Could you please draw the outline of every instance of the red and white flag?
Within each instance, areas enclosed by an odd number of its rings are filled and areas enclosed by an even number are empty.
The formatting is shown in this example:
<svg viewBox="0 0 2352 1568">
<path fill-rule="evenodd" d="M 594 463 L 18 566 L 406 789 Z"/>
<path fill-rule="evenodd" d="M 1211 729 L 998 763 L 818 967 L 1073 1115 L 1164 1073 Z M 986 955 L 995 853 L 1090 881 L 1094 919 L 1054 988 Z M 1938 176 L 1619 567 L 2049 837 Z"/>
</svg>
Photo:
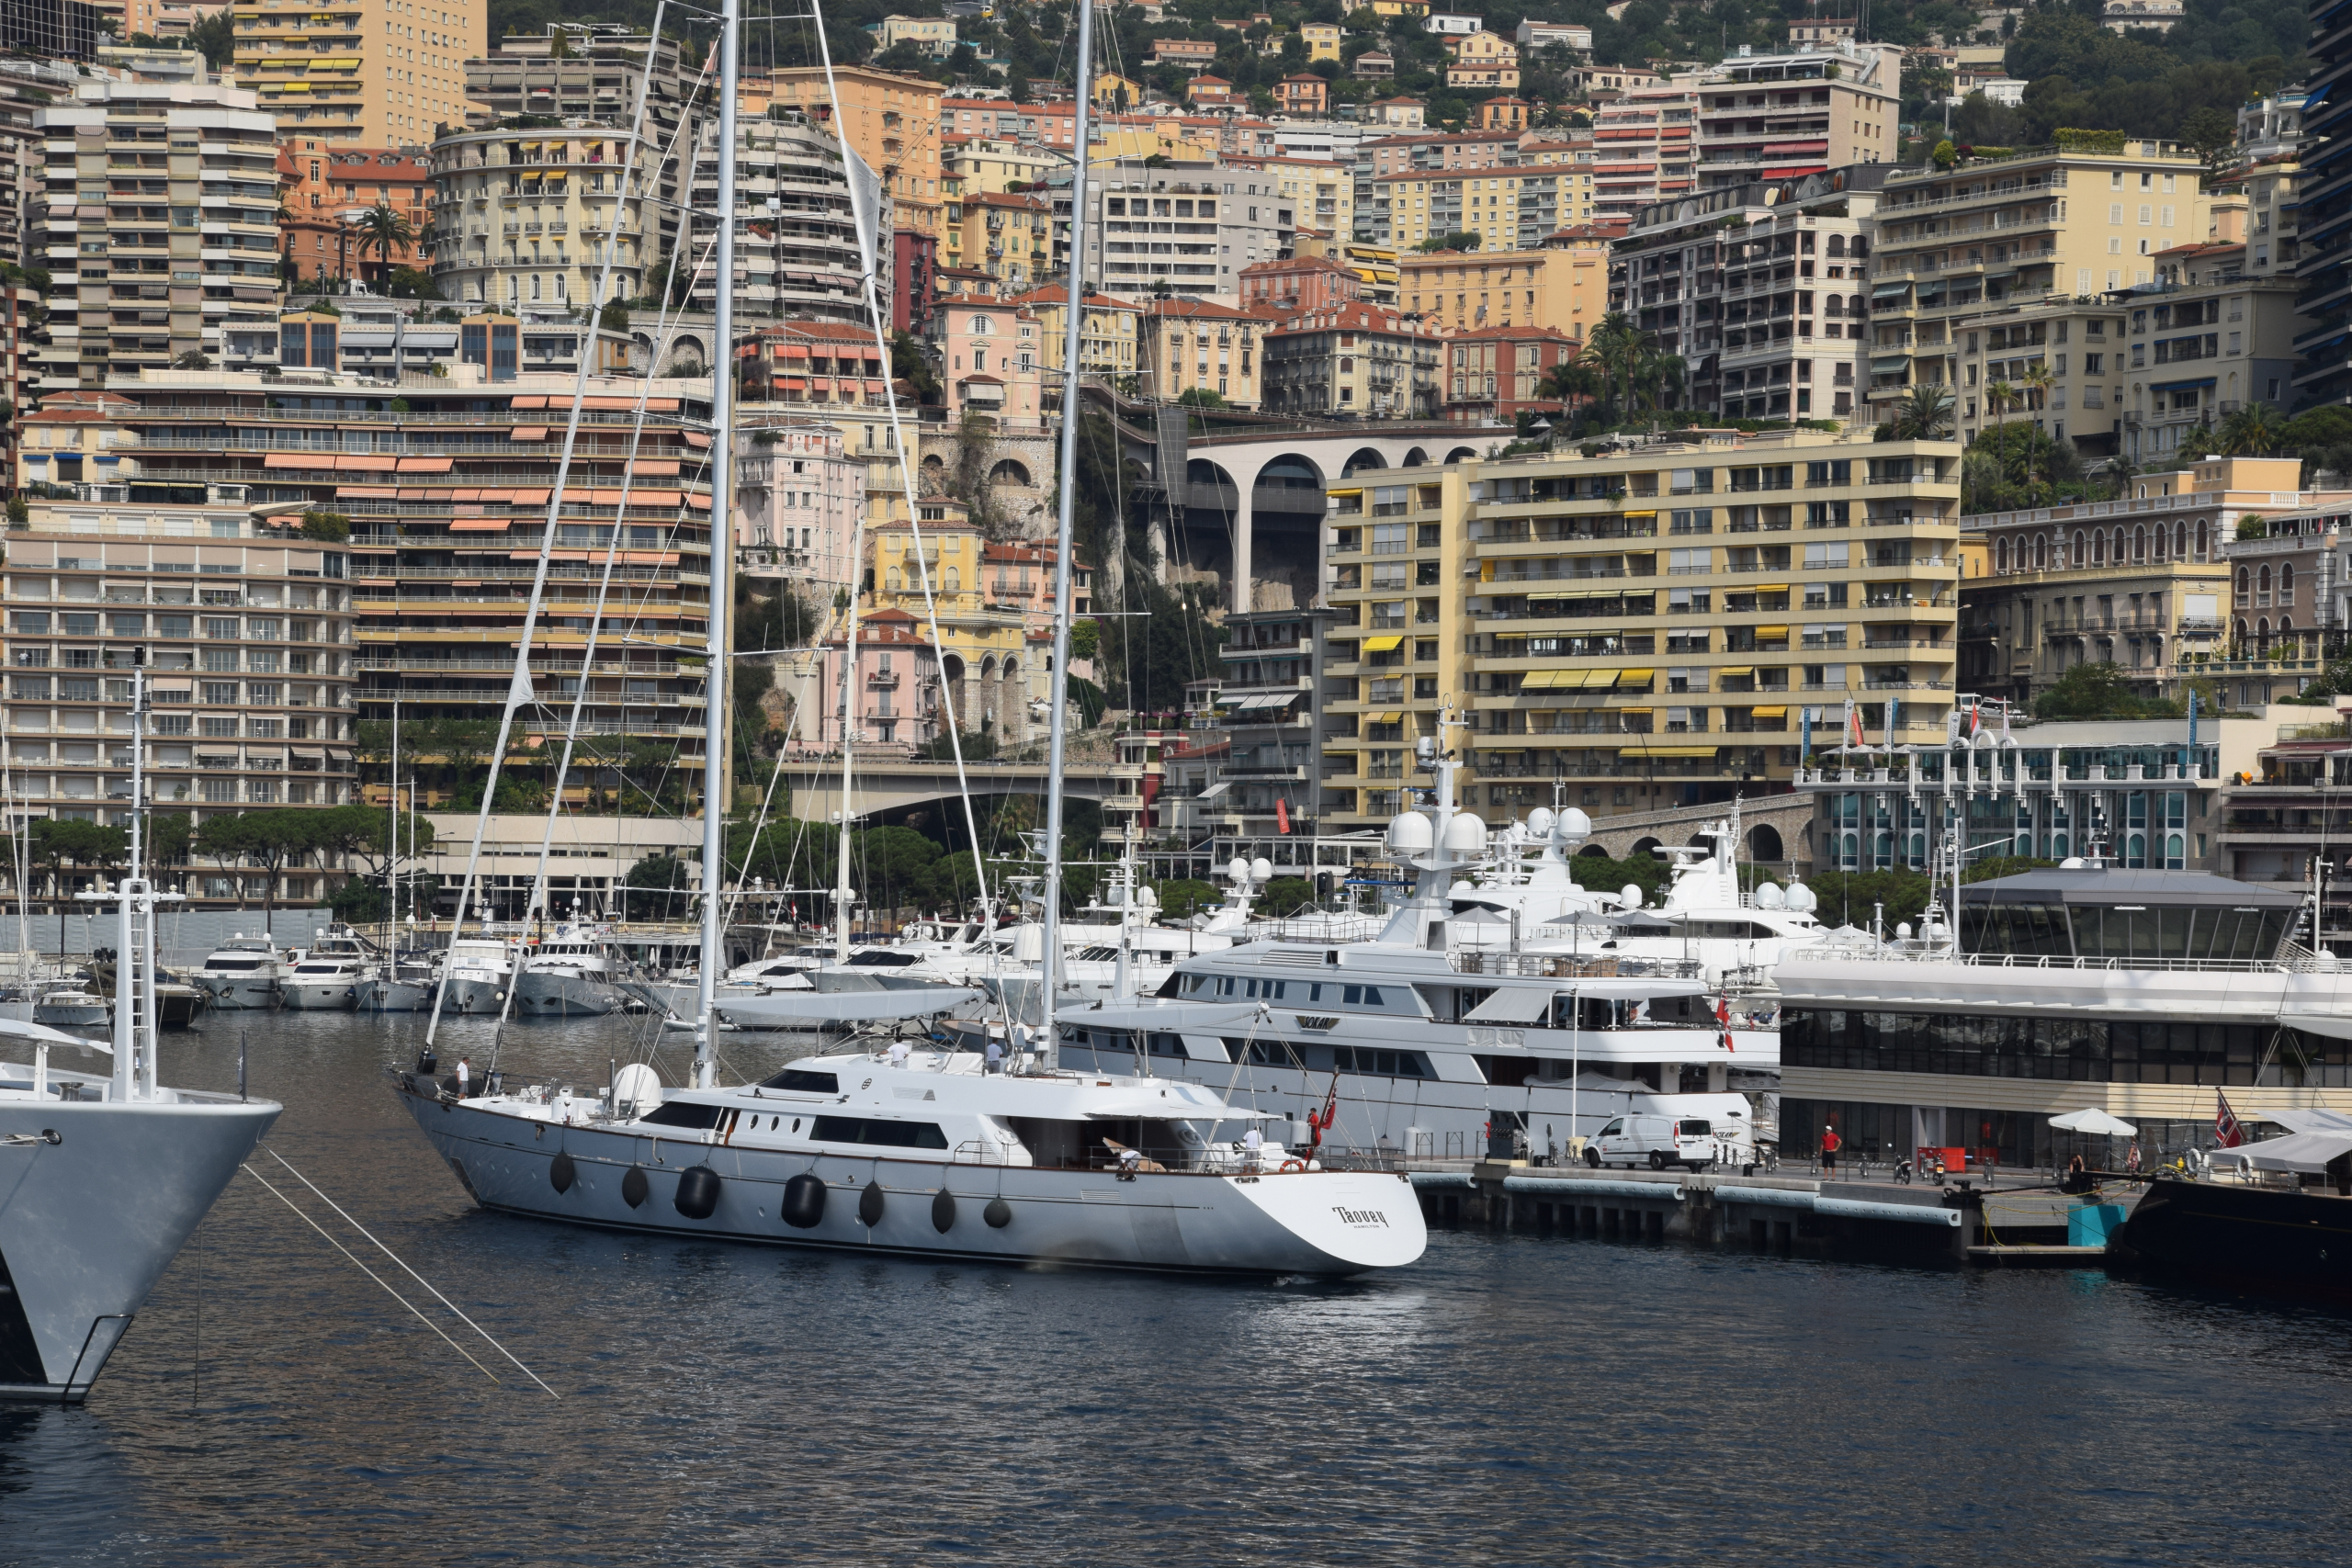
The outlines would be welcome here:
<svg viewBox="0 0 2352 1568">
<path fill-rule="evenodd" d="M 1290 823 L 1284 798 L 1277 797 L 1276 816 L 1279 832 L 1286 835 L 1290 832 Z"/>
<path fill-rule="evenodd" d="M 1852 699 L 1846 700 L 1845 725 L 1845 739 L 1848 746 L 1857 749 L 1867 749 L 1860 714 Z"/>
<path fill-rule="evenodd" d="M 1716 1017 L 1721 1032 L 1721 1043 L 1727 1053 L 1736 1053 L 1731 1028 L 1731 1014 L 1726 995 L 1719 998 Z"/>
<path fill-rule="evenodd" d="M 2239 1147 L 2244 1143 L 2244 1134 L 2242 1126 L 2227 1103 L 2226 1097 L 2217 1089 L 2217 1113 L 2214 1125 L 2217 1146 L 2226 1148 Z"/>
<path fill-rule="evenodd" d="M 1966 736 L 1973 740 L 1982 730 L 1982 720 L 1978 703 L 1972 699 L 1967 711 Z"/>
</svg>

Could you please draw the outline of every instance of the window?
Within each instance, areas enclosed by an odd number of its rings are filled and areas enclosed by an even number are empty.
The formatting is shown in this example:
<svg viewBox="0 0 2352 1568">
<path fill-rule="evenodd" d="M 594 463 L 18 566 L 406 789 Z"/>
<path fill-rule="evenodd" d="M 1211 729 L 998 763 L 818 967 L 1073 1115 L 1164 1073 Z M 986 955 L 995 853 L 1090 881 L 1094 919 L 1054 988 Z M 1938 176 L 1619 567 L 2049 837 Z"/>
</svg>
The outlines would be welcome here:
<svg viewBox="0 0 2352 1568">
<path fill-rule="evenodd" d="M 834 1116 L 813 1117 L 811 1137 L 818 1142 L 843 1143 L 888 1147 L 943 1149 L 949 1147 L 943 1131 L 937 1124 Z"/>
</svg>

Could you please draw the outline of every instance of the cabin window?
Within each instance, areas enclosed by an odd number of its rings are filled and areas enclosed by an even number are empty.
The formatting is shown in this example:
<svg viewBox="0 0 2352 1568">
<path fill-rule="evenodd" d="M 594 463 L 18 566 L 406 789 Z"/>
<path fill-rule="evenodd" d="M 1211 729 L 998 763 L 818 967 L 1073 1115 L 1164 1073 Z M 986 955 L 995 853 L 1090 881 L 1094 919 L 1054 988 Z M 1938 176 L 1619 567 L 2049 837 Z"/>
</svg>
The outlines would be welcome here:
<svg viewBox="0 0 2352 1568">
<path fill-rule="evenodd" d="M 937 1124 L 819 1115 L 813 1120 L 812 1137 L 819 1142 L 843 1143 L 879 1146 L 945 1150 L 948 1146 L 944 1132 Z"/>
<path fill-rule="evenodd" d="M 719 1105 L 670 1100 L 639 1119 L 641 1122 L 695 1130 L 709 1130 L 717 1125 L 722 1109 Z"/>
<path fill-rule="evenodd" d="M 787 1068 L 762 1083 L 761 1088 L 830 1094 L 839 1092 L 838 1077 L 835 1074 L 796 1068 Z"/>
<path fill-rule="evenodd" d="M 1402 1077 L 1434 1078 L 1435 1075 L 1423 1054 L 1408 1051 L 1378 1051 L 1341 1046 L 1334 1048 L 1333 1056 L 1335 1069 L 1372 1075 Z"/>
<path fill-rule="evenodd" d="M 1344 1005 L 1377 1008 L 1382 1006 L 1381 993 L 1378 987 L 1350 985 L 1344 987 Z"/>
</svg>

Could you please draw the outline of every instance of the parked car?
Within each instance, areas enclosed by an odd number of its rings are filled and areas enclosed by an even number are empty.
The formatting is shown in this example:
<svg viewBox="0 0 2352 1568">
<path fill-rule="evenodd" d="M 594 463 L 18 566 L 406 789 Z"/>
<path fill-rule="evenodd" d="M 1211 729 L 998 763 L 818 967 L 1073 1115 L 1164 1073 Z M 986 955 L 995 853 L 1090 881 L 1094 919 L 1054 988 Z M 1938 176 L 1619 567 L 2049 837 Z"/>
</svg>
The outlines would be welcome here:
<svg viewBox="0 0 2352 1568">
<path fill-rule="evenodd" d="M 1611 1120 L 1585 1148 L 1586 1164 L 1596 1168 L 1618 1165 L 1629 1168 L 1645 1164 L 1656 1171 L 1679 1164 L 1695 1172 L 1706 1170 L 1716 1163 L 1741 1161 L 1743 1149 L 1733 1138 L 1720 1134 L 1707 1119 L 1634 1113 Z"/>
</svg>

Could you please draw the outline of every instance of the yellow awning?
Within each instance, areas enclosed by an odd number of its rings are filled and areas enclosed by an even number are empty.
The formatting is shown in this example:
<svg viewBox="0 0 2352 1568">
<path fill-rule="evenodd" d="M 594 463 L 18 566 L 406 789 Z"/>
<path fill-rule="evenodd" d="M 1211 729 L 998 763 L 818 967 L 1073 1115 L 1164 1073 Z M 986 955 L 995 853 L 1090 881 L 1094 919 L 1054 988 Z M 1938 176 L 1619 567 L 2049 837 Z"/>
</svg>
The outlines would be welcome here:
<svg viewBox="0 0 2352 1568">
<path fill-rule="evenodd" d="M 1656 509 L 1642 511 L 1629 511 L 1620 514 L 1630 518 L 1640 517 L 1655 518 L 1657 514 Z"/>
<path fill-rule="evenodd" d="M 1628 707 L 1616 710 L 1621 716 L 1650 716 L 1655 710 L 1647 707 Z"/>
<path fill-rule="evenodd" d="M 1787 592 L 1791 591 L 1790 583 L 1768 583 L 1758 585 L 1754 591 L 1760 593 L 1772 592 Z"/>
<path fill-rule="evenodd" d="M 1790 626 L 1783 625 L 1760 626 L 1756 629 L 1757 637 L 1769 639 L 1775 638 L 1785 640 L 1790 636 Z"/>
<path fill-rule="evenodd" d="M 277 85 L 278 91 L 282 93 L 307 93 L 310 89 L 306 84 L 290 82 Z"/>
<path fill-rule="evenodd" d="M 1401 711 L 1390 711 L 1383 713 L 1370 714 L 1366 716 L 1368 722 L 1378 724 L 1396 724 L 1401 722 L 1403 715 Z"/>
<path fill-rule="evenodd" d="M 1655 671 L 1650 669 L 1629 670 L 1620 671 L 1618 683 L 1622 686 L 1632 686 L 1647 684 L 1654 680 Z"/>
<path fill-rule="evenodd" d="M 1640 754 L 1657 758 L 1712 758 L 1716 755 L 1717 748 L 1713 746 L 1698 747 L 1676 746 L 1672 747 L 1654 747 Z"/>
<path fill-rule="evenodd" d="M 1754 672 L 1753 667 L 1723 667 L 1715 672 L 1724 677 L 1740 677 L 1752 676 Z"/>
<path fill-rule="evenodd" d="M 1324 492 L 1329 496 L 1337 496 L 1362 495 L 1363 490 L 1360 487 L 1344 489 L 1333 489 L 1328 490 Z"/>
<path fill-rule="evenodd" d="M 1751 709 L 1752 716 L 1758 719 L 1784 719 L 1788 711 L 1785 706 L 1769 706 Z"/>
<path fill-rule="evenodd" d="M 1571 679 L 1577 672 L 1555 670 L 1531 671 L 1523 678 L 1521 690 L 1550 690 L 1576 682 Z"/>
<path fill-rule="evenodd" d="M 1482 583 L 1493 581 L 1495 562 L 1491 559 L 1485 559 L 1480 562 L 1480 575 L 1479 580 Z"/>
<path fill-rule="evenodd" d="M 332 57 L 313 59 L 308 62 L 314 68 L 356 69 L 363 62 L 357 57 Z"/>
<path fill-rule="evenodd" d="M 1402 635 L 1365 638 L 1362 644 L 1362 651 L 1368 653 L 1392 651 L 1400 648 L 1404 639 Z"/>
<path fill-rule="evenodd" d="M 569 170 L 547 170 L 542 173 L 543 179 L 549 182 L 569 180 Z"/>
</svg>

